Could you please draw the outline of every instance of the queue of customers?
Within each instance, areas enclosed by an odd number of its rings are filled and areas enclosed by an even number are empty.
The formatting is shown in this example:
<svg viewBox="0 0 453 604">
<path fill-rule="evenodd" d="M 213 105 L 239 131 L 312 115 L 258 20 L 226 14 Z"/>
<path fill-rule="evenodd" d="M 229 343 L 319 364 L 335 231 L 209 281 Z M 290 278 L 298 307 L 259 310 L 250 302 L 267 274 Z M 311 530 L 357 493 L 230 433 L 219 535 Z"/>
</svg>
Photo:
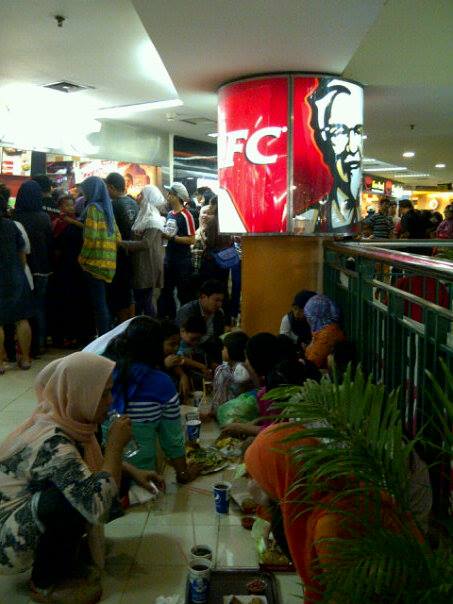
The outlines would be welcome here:
<svg viewBox="0 0 453 604">
<path fill-rule="evenodd" d="M 405 198 L 399 202 L 399 211 L 397 211 L 397 203 L 385 197 L 380 200 L 378 211 L 369 210 L 367 217 L 361 223 L 363 239 L 431 239 L 435 238 L 444 239 L 453 239 L 453 205 L 447 205 L 444 211 L 444 215 L 437 211 L 415 209 L 411 200 Z"/>
<path fill-rule="evenodd" d="M 207 186 L 197 191 L 197 203 L 191 199 L 185 186 L 177 182 L 166 188 L 166 197 L 156 185 L 146 185 L 135 200 L 125 193 L 125 179 L 118 173 L 110 173 L 105 180 L 95 176 L 89 177 L 73 191 L 56 194 L 48 177 L 40 176 L 21 184 L 13 211 L 8 208 L 9 190 L 0 184 L 0 274 L 0 374 L 4 373 L 6 360 L 17 363 L 23 369 L 29 369 L 33 357 L 38 357 L 46 347 L 50 338 L 56 347 L 79 348 L 110 330 L 113 326 L 137 315 L 157 316 L 163 319 L 175 320 L 178 308 L 195 299 L 203 282 L 214 279 L 221 283 L 227 321 L 234 321 L 239 312 L 240 286 L 239 256 L 233 237 L 220 235 L 218 225 L 217 198 Z M 216 258 L 225 249 L 231 258 L 226 264 Z M 232 280 L 231 297 L 229 293 L 230 272 Z"/>
</svg>

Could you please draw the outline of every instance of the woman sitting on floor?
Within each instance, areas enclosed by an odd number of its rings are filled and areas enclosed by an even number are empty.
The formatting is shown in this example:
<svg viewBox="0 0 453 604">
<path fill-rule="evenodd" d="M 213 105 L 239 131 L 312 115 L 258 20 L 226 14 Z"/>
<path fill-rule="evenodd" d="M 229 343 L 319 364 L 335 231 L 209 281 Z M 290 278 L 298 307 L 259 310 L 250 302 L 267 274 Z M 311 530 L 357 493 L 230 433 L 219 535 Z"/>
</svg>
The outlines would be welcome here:
<svg viewBox="0 0 453 604">
<path fill-rule="evenodd" d="M 155 473 L 141 471 L 122 464 L 122 450 L 131 437 L 130 419 L 123 418 L 112 425 L 103 457 L 95 435 L 98 423 L 103 422 L 111 401 L 112 373 L 115 364 L 107 359 L 91 354 L 79 352 L 52 363 L 43 369 L 37 378 L 36 391 L 38 406 L 32 416 L 9 436 L 0 446 L 0 571 L 4 573 L 22 572 L 32 567 L 31 586 L 31 598 L 36 602 L 91 603 L 99 601 L 102 592 L 99 578 L 82 581 L 70 580 L 77 572 L 77 558 L 83 535 L 88 532 L 88 542 L 93 562 L 102 568 L 104 559 L 102 524 L 109 520 L 111 508 L 117 496 L 123 470 L 146 489 L 150 479 L 160 480 Z"/>
<path fill-rule="evenodd" d="M 324 295 L 317 295 L 309 299 L 305 306 L 304 313 L 312 333 L 312 340 L 305 350 L 305 357 L 320 369 L 327 369 L 328 356 L 333 352 L 336 344 L 345 340 L 345 336 L 339 324 L 340 318 L 340 311 L 338 307 L 331 299 Z"/>
<path fill-rule="evenodd" d="M 104 355 L 118 362 L 113 374 L 114 383 L 112 391 L 113 403 L 110 411 L 128 415 L 131 419 L 133 436 L 139 446 L 139 451 L 130 461 L 136 467 L 149 470 L 155 470 L 157 461 L 156 455 L 158 439 L 164 453 L 176 471 L 178 482 L 185 483 L 191 481 L 197 476 L 197 469 L 188 467 L 186 463 L 184 437 L 181 422 L 179 397 L 174 384 L 169 376 L 160 369 L 164 366 L 163 333 L 158 321 L 142 315 L 134 319 L 122 334 L 110 342 Z"/>
</svg>

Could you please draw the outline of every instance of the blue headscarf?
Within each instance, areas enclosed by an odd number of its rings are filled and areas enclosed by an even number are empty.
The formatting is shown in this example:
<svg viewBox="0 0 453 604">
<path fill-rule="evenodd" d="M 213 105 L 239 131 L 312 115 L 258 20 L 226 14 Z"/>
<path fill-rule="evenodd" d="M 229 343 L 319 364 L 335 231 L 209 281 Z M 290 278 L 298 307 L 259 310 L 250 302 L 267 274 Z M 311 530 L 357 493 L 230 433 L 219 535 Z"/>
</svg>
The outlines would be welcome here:
<svg viewBox="0 0 453 604">
<path fill-rule="evenodd" d="M 331 299 L 324 295 L 317 295 L 310 298 L 306 304 L 304 310 L 304 315 L 311 329 L 312 333 L 316 333 L 325 327 L 334 323 L 338 323 L 340 319 L 340 311 L 338 307 Z"/>
<path fill-rule="evenodd" d="M 42 191 L 37 182 L 31 180 L 23 183 L 20 187 L 16 198 L 15 209 L 18 212 L 37 212 L 42 211 Z"/>
<path fill-rule="evenodd" d="M 95 205 L 97 209 L 103 212 L 107 223 L 108 234 L 113 235 L 115 222 L 112 203 L 106 186 L 104 182 L 101 178 L 94 176 L 90 176 L 82 182 L 81 186 L 86 202 L 86 206 L 83 215 L 84 218 L 90 205 Z"/>
</svg>

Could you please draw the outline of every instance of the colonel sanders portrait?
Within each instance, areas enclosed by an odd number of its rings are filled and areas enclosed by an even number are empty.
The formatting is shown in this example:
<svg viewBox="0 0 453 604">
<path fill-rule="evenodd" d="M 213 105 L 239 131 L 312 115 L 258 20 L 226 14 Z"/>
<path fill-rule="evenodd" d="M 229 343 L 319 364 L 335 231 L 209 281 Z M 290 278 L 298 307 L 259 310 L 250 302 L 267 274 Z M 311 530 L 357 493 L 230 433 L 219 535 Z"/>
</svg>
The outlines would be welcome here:
<svg viewBox="0 0 453 604">
<path fill-rule="evenodd" d="M 331 231 L 348 231 L 350 226 L 358 221 L 362 174 L 361 167 L 363 143 L 363 91 L 360 86 L 342 79 L 320 79 L 319 85 L 309 98 L 312 114 L 311 125 L 314 131 L 315 140 L 333 177 L 333 185 L 327 197 L 320 201 L 303 215 L 305 219 L 309 219 L 314 230 Z"/>
</svg>

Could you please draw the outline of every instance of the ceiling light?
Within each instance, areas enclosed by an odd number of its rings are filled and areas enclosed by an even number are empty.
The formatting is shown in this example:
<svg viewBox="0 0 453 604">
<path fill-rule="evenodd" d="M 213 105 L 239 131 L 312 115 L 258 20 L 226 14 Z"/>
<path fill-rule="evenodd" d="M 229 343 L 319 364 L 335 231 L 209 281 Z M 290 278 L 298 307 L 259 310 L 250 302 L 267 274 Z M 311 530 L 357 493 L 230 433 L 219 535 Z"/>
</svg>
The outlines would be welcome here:
<svg viewBox="0 0 453 604">
<path fill-rule="evenodd" d="M 392 167 L 380 168 L 377 166 L 373 167 L 375 168 L 364 169 L 365 172 L 374 172 L 378 173 L 385 172 L 392 172 L 406 170 L 408 169 L 405 167 L 397 167 L 399 166 Z"/>
<path fill-rule="evenodd" d="M 367 140 L 368 136 L 365 134 L 362 135 L 362 140 Z"/>
<path fill-rule="evenodd" d="M 415 152 L 411 151 L 407 151 L 403 153 L 402 156 L 406 158 L 411 158 L 415 156 Z"/>
<path fill-rule="evenodd" d="M 394 177 L 409 178 L 427 177 L 431 176 L 427 173 L 414 173 L 410 174 L 395 174 Z"/>
<path fill-rule="evenodd" d="M 206 135 L 213 138 L 217 138 L 218 137 L 218 133 L 216 132 L 212 132 L 214 133 L 209 133 Z"/>
<path fill-rule="evenodd" d="M 445 168 L 446 166 L 447 165 L 443 163 L 439 163 L 435 165 L 435 168 Z"/>
<path fill-rule="evenodd" d="M 105 117 L 114 118 L 127 116 L 131 114 L 143 112 L 151 110 L 155 110 L 179 106 L 183 105 L 183 101 L 179 99 L 170 99 L 161 101 L 149 102 L 127 105 L 103 108 L 99 110 L 99 117 Z"/>
</svg>

